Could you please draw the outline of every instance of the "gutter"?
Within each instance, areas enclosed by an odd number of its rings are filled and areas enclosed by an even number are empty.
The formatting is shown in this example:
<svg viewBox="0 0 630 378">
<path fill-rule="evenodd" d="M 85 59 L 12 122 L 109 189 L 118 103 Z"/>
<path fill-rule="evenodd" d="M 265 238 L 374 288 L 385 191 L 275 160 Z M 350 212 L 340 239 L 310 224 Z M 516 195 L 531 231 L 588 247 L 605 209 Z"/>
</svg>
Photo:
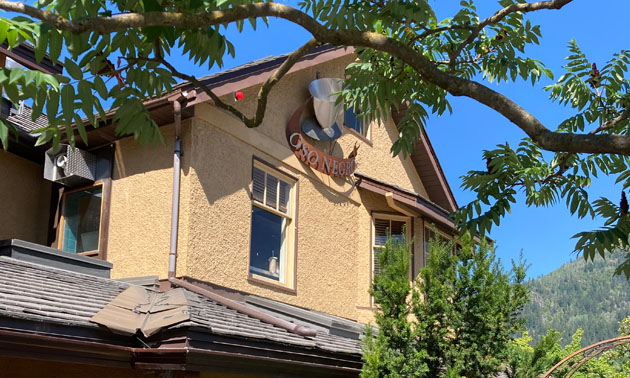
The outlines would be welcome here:
<svg viewBox="0 0 630 378">
<path fill-rule="evenodd" d="M 395 201 L 393 192 L 387 192 L 386 191 L 385 196 L 388 206 L 397 211 L 405 215 L 410 216 L 415 216 L 417 215 L 400 206 Z"/>
<path fill-rule="evenodd" d="M 373 193 L 385 196 L 388 204 L 391 207 L 406 214 L 410 211 L 404 209 L 398 210 L 399 205 L 396 202 L 406 205 L 422 216 L 451 230 L 455 230 L 455 226 L 453 220 L 449 218 L 447 211 L 442 209 L 435 205 L 429 203 L 417 194 L 408 192 L 388 184 L 383 183 L 359 173 L 354 174 L 358 178 L 356 186 L 359 188 L 364 189 Z"/>
<path fill-rule="evenodd" d="M 217 294 L 193 284 L 176 278 L 169 277 L 169 282 L 173 284 L 206 297 L 236 311 L 240 312 L 267 323 L 289 331 L 300 336 L 309 337 L 316 337 L 316 330 L 305 326 L 296 324 L 264 313 L 242 304 Z"/>
<path fill-rule="evenodd" d="M 360 359 L 356 361 L 346 360 L 333 360 L 329 357 L 305 354 L 299 352 L 291 353 L 274 352 L 269 349 L 250 348 L 240 344 L 222 345 L 232 350 L 212 350 L 187 347 L 170 347 L 166 345 L 156 348 L 138 348 L 125 345 L 110 344 L 105 341 L 90 341 L 56 336 L 35 332 L 24 332 L 0 329 L 0 358 L 23 358 L 32 360 L 49 361 L 139 370 L 188 371 L 194 370 L 217 371 L 218 367 L 237 370 L 246 365 L 250 371 L 267 371 L 271 373 L 279 368 L 294 370 L 300 369 L 303 376 L 358 376 L 361 364 Z"/>
</svg>

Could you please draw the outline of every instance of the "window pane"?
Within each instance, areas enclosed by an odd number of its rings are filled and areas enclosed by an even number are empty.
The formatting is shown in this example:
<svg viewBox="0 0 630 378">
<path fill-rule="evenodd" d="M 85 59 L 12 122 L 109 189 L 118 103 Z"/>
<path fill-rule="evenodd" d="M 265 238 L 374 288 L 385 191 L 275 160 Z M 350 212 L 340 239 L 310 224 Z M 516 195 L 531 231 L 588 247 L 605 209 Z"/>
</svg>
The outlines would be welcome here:
<svg viewBox="0 0 630 378">
<path fill-rule="evenodd" d="M 382 254 L 383 248 L 374 248 L 373 251 L 373 270 L 374 274 L 377 274 L 381 272 L 381 268 L 378 261 L 378 257 L 381 252 Z"/>
<path fill-rule="evenodd" d="M 290 195 L 290 185 L 282 181 L 280 181 L 279 203 L 279 211 L 286 213 L 288 212 L 289 201 Z"/>
<path fill-rule="evenodd" d="M 271 207 L 277 210 L 277 205 L 278 183 L 278 179 L 271 175 L 267 174 L 266 183 L 266 205 Z"/>
<path fill-rule="evenodd" d="M 264 188 L 265 172 L 255 167 L 253 169 L 253 184 L 252 193 L 253 199 L 263 204 L 264 198 Z"/>
<path fill-rule="evenodd" d="M 252 229 L 251 240 L 250 263 L 250 272 L 267 277 L 272 279 L 279 280 L 281 269 L 284 269 L 283 262 L 280 257 L 281 251 L 283 244 L 283 234 L 284 220 L 283 218 L 255 206 L 252 207 Z"/>
<path fill-rule="evenodd" d="M 68 194 L 65 199 L 63 212 L 64 218 L 62 242 L 62 249 L 66 251 L 75 253 L 82 252 L 94 251 L 98 250 L 99 233 L 101 212 L 102 186 L 92 188 Z"/>
<path fill-rule="evenodd" d="M 383 219 L 374 219 L 375 229 L 375 245 L 380 246 L 384 246 L 386 242 L 387 236 L 387 231 L 389 228 L 389 220 Z"/>
<path fill-rule="evenodd" d="M 345 111 L 344 116 L 344 125 L 354 130 L 361 135 L 365 136 L 364 129 L 362 122 L 356 115 L 353 108 L 351 107 Z"/>
<path fill-rule="evenodd" d="M 402 221 L 398 221 L 392 220 L 391 223 L 390 228 L 390 232 L 391 236 L 400 240 L 405 240 L 405 234 L 404 230 L 406 223 Z"/>
</svg>

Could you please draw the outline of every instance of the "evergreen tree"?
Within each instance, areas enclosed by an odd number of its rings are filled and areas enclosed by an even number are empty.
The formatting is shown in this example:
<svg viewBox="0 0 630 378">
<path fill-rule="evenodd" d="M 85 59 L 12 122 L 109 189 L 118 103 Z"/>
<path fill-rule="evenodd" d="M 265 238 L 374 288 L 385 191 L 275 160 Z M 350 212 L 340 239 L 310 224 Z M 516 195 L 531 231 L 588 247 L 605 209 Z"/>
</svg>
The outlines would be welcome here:
<svg viewBox="0 0 630 378">
<path fill-rule="evenodd" d="M 371 291 L 379 310 L 375 316 L 378 329 L 375 335 L 370 330 L 364 348 L 364 366 L 361 377 L 465 377 L 469 378 L 494 376 L 501 368 L 507 358 L 507 347 L 511 335 L 521 327 L 520 312 L 528 299 L 529 291 L 524 284 L 525 268 L 523 263 L 514 264 L 510 272 L 505 271 L 495 257 L 494 253 L 486 244 L 476 244 L 469 238 L 464 238 L 454 253 L 455 242 L 445 243 L 435 240 L 430 242 L 428 264 L 421 271 L 413 286 L 409 281 L 410 261 L 409 245 L 397 240 L 389 240 L 386 247 L 378 256 L 382 272 L 375 276 Z"/>
</svg>

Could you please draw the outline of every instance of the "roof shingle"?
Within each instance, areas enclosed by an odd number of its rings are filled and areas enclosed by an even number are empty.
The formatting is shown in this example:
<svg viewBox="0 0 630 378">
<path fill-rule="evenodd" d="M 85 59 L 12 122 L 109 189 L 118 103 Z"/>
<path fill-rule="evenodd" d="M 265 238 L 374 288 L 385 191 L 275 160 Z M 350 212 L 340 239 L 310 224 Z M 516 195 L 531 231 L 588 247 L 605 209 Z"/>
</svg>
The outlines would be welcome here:
<svg viewBox="0 0 630 378">
<path fill-rule="evenodd" d="M 90 318 L 131 284 L 21 261 L 3 256 L 0 259 L 0 317 L 17 318 L 37 322 L 67 325 L 78 327 L 99 328 L 97 324 L 90 322 Z M 329 352 L 360 355 L 360 341 L 318 331 L 316 337 L 303 337 L 234 310 L 196 293 L 187 290 L 185 294 L 189 304 L 190 320 L 170 327 L 177 328 L 194 326 L 215 334 L 231 337 L 261 340 L 303 348 L 316 349 Z"/>
</svg>

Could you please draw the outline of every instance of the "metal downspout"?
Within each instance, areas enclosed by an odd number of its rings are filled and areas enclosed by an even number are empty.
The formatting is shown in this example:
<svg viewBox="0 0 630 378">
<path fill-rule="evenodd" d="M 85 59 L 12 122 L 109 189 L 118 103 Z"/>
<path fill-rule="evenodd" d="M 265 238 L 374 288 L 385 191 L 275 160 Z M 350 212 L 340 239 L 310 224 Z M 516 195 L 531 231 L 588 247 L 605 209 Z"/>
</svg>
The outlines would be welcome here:
<svg viewBox="0 0 630 378">
<path fill-rule="evenodd" d="M 176 278 L 177 249 L 178 233 L 179 211 L 180 190 L 181 172 L 181 102 L 178 100 L 174 100 L 173 104 L 175 131 L 175 139 L 173 161 L 173 179 L 172 202 L 171 230 L 170 243 L 168 278 Z"/>
<path fill-rule="evenodd" d="M 218 294 L 200 287 L 192 283 L 175 278 L 169 278 L 170 283 L 201 295 L 227 307 L 267 323 L 301 336 L 315 337 L 318 334 L 316 330 L 303 325 L 296 324 L 273 316 L 254 309 L 243 304 L 224 297 Z"/>
</svg>

